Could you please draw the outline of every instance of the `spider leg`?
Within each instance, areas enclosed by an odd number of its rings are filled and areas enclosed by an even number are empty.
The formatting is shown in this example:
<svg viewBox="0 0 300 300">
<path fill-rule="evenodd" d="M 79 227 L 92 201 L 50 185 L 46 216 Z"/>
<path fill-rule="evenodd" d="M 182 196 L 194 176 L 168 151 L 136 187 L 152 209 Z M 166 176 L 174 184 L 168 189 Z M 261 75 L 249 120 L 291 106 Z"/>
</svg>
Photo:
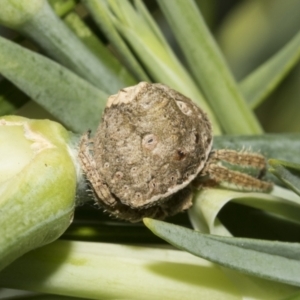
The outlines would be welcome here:
<svg viewBox="0 0 300 300">
<path fill-rule="evenodd" d="M 246 191 L 269 192 L 272 188 L 273 184 L 253 177 L 247 174 L 236 171 L 231 170 L 219 165 L 214 163 L 210 163 L 205 167 L 204 172 L 209 175 L 209 178 L 221 186 L 228 188 L 236 189 Z"/>
<path fill-rule="evenodd" d="M 264 156 L 258 153 L 250 152 L 238 151 L 227 149 L 223 149 L 219 150 L 216 150 L 212 152 L 211 157 L 212 160 L 220 161 L 224 161 L 234 165 L 239 165 L 248 167 L 252 167 L 261 170 L 265 170 L 266 168 L 266 161 Z"/>
<path fill-rule="evenodd" d="M 258 179 L 262 176 L 266 169 L 266 162 L 264 157 L 258 153 L 240 152 L 224 149 L 226 150 L 218 150 L 211 152 L 211 153 L 203 169 L 193 184 L 195 187 L 218 185 L 237 190 L 266 192 L 272 190 L 272 184 L 268 182 Z M 259 178 L 257 178 L 242 172 L 232 170 L 221 165 L 221 161 L 234 165 L 250 167 L 260 170 Z"/>
<path fill-rule="evenodd" d="M 111 194 L 107 186 L 103 181 L 100 175 L 96 170 L 96 164 L 90 152 L 91 150 L 89 145 L 93 142 L 90 138 L 90 132 L 88 132 L 82 136 L 79 146 L 79 158 L 81 162 L 81 166 L 84 173 L 87 179 L 90 183 L 96 196 L 102 200 L 108 205 L 114 205 L 116 202 L 115 198 Z"/>
</svg>

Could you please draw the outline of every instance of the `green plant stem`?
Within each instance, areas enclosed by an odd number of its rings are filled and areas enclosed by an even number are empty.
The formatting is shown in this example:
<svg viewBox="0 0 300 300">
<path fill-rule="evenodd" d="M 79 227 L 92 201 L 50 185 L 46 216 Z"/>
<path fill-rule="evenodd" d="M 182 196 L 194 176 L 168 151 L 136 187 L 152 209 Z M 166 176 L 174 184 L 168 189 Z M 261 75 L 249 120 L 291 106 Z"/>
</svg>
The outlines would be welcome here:
<svg viewBox="0 0 300 300">
<path fill-rule="evenodd" d="M 211 299 L 234 300 L 240 299 L 240 295 L 233 283 L 229 281 L 223 273 L 217 266 L 183 252 L 167 249 L 98 243 L 56 241 L 52 244 L 25 255 L 0 273 L 1 286 L 20 289 L 26 289 L 40 292 L 81 297 L 85 299 L 114 299 L 151 300 L 155 299 L 174 300 L 185 299 L 187 294 L 192 299 Z M 156 287 L 149 290 L 149 286 Z M 213 287 L 217 285 L 217 290 Z"/>
</svg>

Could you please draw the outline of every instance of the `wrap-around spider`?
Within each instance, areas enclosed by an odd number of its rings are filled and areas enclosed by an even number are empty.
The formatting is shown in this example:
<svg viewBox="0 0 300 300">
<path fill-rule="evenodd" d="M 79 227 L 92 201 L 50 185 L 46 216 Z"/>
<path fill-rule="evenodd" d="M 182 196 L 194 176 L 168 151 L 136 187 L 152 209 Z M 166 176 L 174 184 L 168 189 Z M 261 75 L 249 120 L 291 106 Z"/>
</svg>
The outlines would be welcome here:
<svg viewBox="0 0 300 300">
<path fill-rule="evenodd" d="M 206 114 L 188 98 L 164 85 L 142 82 L 137 85 L 120 90 L 117 94 L 109 97 L 101 123 L 98 128 L 94 138 L 90 138 L 89 133 L 82 137 L 79 150 L 79 156 L 83 171 L 92 188 L 95 197 L 101 207 L 115 217 L 135 222 L 139 221 L 144 217 L 151 217 L 161 219 L 187 209 L 192 205 L 193 189 L 208 186 L 212 184 L 219 185 L 225 184 L 230 187 L 247 191 L 268 191 L 272 188 L 272 184 L 260 179 L 266 169 L 266 162 L 264 157 L 257 153 L 229 150 L 212 150 L 212 128 Z M 221 164 L 224 162 L 234 165 L 254 168 L 260 172 L 257 178 L 241 172 L 231 170 Z"/>
</svg>

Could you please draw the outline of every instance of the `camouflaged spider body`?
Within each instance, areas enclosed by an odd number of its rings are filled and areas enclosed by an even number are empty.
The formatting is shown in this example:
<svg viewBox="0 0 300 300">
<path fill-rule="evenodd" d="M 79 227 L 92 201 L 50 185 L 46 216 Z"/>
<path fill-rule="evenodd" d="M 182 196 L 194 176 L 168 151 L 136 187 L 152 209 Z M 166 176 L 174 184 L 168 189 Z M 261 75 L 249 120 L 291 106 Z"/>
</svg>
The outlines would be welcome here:
<svg viewBox="0 0 300 300">
<path fill-rule="evenodd" d="M 210 122 L 205 113 L 188 98 L 164 85 L 143 82 L 137 85 L 120 90 L 116 95 L 110 96 L 101 122 L 93 139 L 86 135 L 82 138 L 79 152 L 82 168 L 93 189 L 96 198 L 100 206 L 114 216 L 134 222 L 139 221 L 144 217 L 151 217 L 161 219 L 187 209 L 192 205 L 192 195 L 191 182 L 202 182 L 201 178 L 208 179 L 217 183 L 228 182 L 247 190 L 270 190 L 270 184 L 245 174 L 229 170 L 218 163 L 223 160 L 230 163 L 253 167 L 261 170 L 265 170 L 265 158 L 259 154 L 238 152 L 231 150 L 222 150 L 212 151 L 212 130 Z"/>
</svg>

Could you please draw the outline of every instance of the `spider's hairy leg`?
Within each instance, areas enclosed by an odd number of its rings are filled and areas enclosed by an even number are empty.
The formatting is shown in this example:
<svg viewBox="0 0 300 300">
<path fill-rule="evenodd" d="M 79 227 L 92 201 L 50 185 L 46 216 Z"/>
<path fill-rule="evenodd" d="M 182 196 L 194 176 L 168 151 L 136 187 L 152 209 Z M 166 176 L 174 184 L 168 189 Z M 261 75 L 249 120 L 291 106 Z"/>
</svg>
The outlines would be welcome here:
<svg viewBox="0 0 300 300">
<path fill-rule="evenodd" d="M 266 160 L 264 156 L 258 153 L 253 152 L 239 151 L 232 150 L 228 149 L 223 149 L 219 150 L 216 150 L 211 153 L 211 159 L 217 161 L 222 161 L 227 162 L 233 165 L 237 165 L 249 167 L 252 167 L 259 170 L 266 170 Z"/>
<path fill-rule="evenodd" d="M 90 144 L 94 142 L 90 138 L 90 131 L 83 135 L 80 141 L 79 148 L 79 154 L 78 154 L 81 164 L 82 169 L 87 179 L 90 183 L 96 195 L 106 203 L 110 205 L 114 205 L 116 201 L 109 191 L 109 190 L 106 184 L 104 184 L 98 172 L 96 172 L 96 164 L 90 152 Z"/>
<path fill-rule="evenodd" d="M 221 165 L 220 162 L 223 161 L 229 162 L 231 164 L 243 166 L 250 166 L 261 170 L 262 171 L 266 169 L 266 163 L 265 159 L 262 155 L 255 153 L 238 152 L 233 150 L 218 150 L 213 152 L 212 152 L 206 163 L 204 168 L 201 172 L 199 178 L 201 181 L 201 176 L 208 177 L 209 180 L 207 181 L 208 185 L 212 182 L 218 185 L 236 190 L 251 191 L 267 192 L 271 190 L 273 185 L 271 183 L 264 181 L 242 172 L 232 170 Z M 199 185 L 205 186 L 207 182 L 205 182 Z"/>
<path fill-rule="evenodd" d="M 247 174 L 240 172 L 231 170 L 219 165 L 213 163 L 207 165 L 204 170 L 205 173 L 209 174 L 209 178 L 221 186 L 225 187 L 244 191 L 248 191 L 267 192 L 271 190 L 273 185 L 270 183 L 253 177 Z"/>
</svg>

